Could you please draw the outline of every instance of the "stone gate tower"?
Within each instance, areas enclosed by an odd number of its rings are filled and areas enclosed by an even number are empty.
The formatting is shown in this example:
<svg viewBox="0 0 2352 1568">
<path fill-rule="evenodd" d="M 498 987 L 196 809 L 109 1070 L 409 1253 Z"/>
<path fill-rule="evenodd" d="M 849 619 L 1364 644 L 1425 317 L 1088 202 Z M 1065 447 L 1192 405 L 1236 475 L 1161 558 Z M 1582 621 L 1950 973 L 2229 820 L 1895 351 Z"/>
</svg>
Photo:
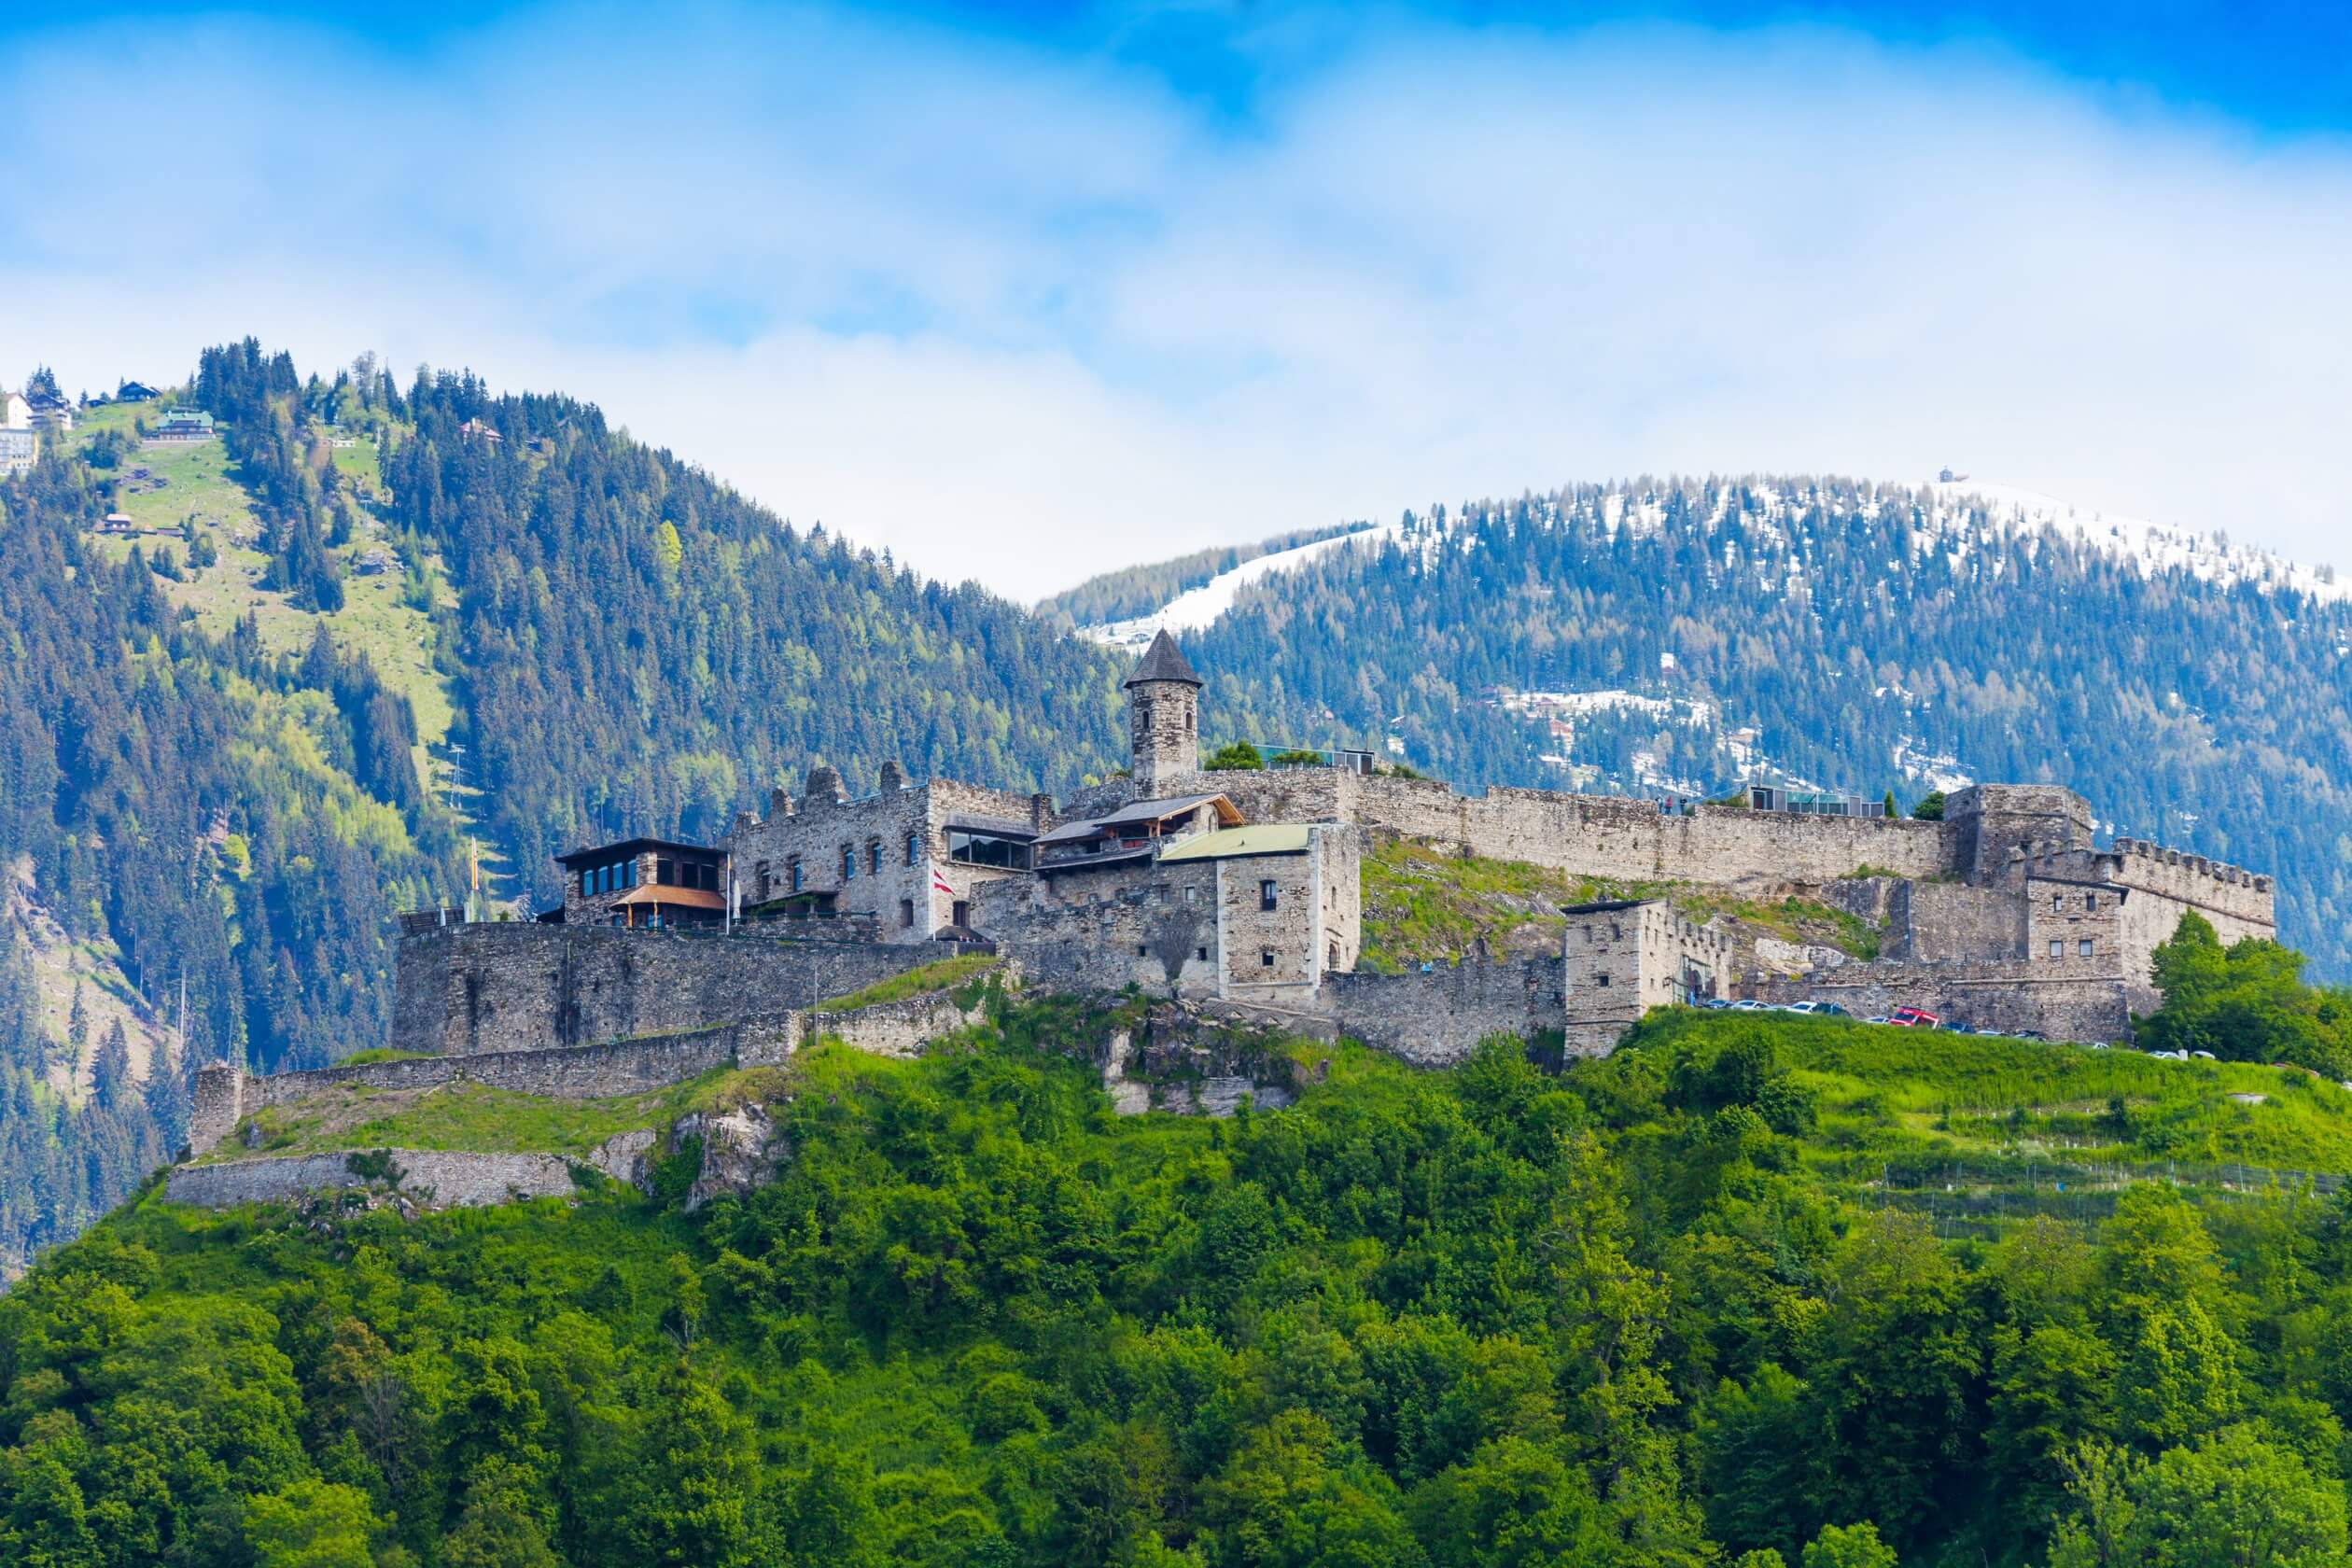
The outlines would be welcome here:
<svg viewBox="0 0 2352 1568">
<path fill-rule="evenodd" d="M 1159 631 L 1125 685 L 1130 696 L 1131 774 L 1140 799 L 1158 796 L 1198 773 L 1197 692 L 1202 684 L 1166 630 Z"/>
</svg>

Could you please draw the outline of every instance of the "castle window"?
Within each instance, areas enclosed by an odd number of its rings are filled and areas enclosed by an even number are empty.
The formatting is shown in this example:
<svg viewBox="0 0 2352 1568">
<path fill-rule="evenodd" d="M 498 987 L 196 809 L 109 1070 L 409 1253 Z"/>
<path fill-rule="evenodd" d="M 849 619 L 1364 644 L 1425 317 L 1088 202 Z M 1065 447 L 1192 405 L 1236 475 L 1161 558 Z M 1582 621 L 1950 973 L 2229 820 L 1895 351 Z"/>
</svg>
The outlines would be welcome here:
<svg viewBox="0 0 2352 1568">
<path fill-rule="evenodd" d="M 1336 943 L 1328 946 L 1327 968 L 1337 970 L 1339 966 L 1339 953 Z"/>
<path fill-rule="evenodd" d="M 905 841 L 905 863 L 910 866 L 917 864 L 920 835 L 915 833 L 909 833 Z"/>
<path fill-rule="evenodd" d="M 769 862 L 765 861 L 756 861 L 755 874 L 756 898 L 758 902 L 765 902 L 771 895 L 771 874 Z M 666 875 L 662 880 L 668 881 Z"/>
<path fill-rule="evenodd" d="M 877 876 L 881 871 L 883 855 L 879 840 L 870 841 L 868 847 L 869 873 Z"/>
<path fill-rule="evenodd" d="M 1275 960 L 1275 956 L 1271 950 L 1262 950 L 1261 957 L 1261 962 L 1262 968 L 1273 968 Z"/>
<path fill-rule="evenodd" d="M 2078 941 L 2078 952 L 2079 957 L 2088 958 L 2093 957 L 2094 952 L 2094 944 L 2093 940 L 2088 938 Z"/>
<path fill-rule="evenodd" d="M 1612 922 L 1610 927 L 1611 940 L 1614 942 L 1622 940 L 1622 925 L 1617 922 Z"/>
<path fill-rule="evenodd" d="M 914 904 L 912 899 L 903 899 L 900 903 L 901 922 L 903 928 L 912 928 L 915 922 Z"/>
<path fill-rule="evenodd" d="M 799 857 L 793 857 L 788 860 L 787 875 L 789 891 L 796 893 L 803 889 L 803 867 Z"/>
<path fill-rule="evenodd" d="M 633 859 L 626 863 L 625 875 L 625 886 L 633 888 L 638 885 L 639 877 L 639 863 Z"/>
<path fill-rule="evenodd" d="M 676 864 L 673 861 L 665 859 L 656 859 L 656 882 L 661 885 L 674 885 L 676 881 Z"/>
<path fill-rule="evenodd" d="M 1139 699 L 1136 704 L 1136 724 L 1140 733 L 1148 734 L 1151 721 L 1151 702 L 1147 699 Z"/>
<path fill-rule="evenodd" d="M 855 846 L 844 846 L 841 852 L 842 877 L 845 882 L 855 879 L 857 863 Z"/>
<path fill-rule="evenodd" d="M 1197 886 L 1188 885 L 1183 888 L 1184 903 L 1188 905 L 1193 905 L 1197 903 L 1198 889 Z"/>
<path fill-rule="evenodd" d="M 2056 959 L 2063 957 L 2064 944 L 2062 939 L 2051 939 L 2048 945 L 2049 950 L 2048 955 L 2050 959 Z"/>
<path fill-rule="evenodd" d="M 595 891 L 595 873 L 593 869 L 586 869 L 580 874 L 580 895 L 583 898 L 592 897 Z"/>
<path fill-rule="evenodd" d="M 1611 984 L 1611 978 L 1606 973 L 1596 975 L 1597 986 L 1603 988 L 1609 987 Z"/>
<path fill-rule="evenodd" d="M 2054 892 L 2051 896 L 2051 906 L 2053 913 L 2060 911 L 2063 907 L 2063 902 L 2064 894 Z"/>
<path fill-rule="evenodd" d="M 1207 945 L 1197 946 L 1196 956 L 1198 960 L 1206 961 L 1210 956 Z"/>
<path fill-rule="evenodd" d="M 2094 912 L 2097 907 L 2097 895 L 2093 893 L 2086 893 L 2084 899 L 2084 907 L 2086 912 Z"/>
<path fill-rule="evenodd" d="M 1272 879 L 1262 879 L 1260 883 L 1260 906 L 1262 911 L 1272 911 L 1278 907 L 1278 897 L 1276 881 Z"/>
<path fill-rule="evenodd" d="M 1139 958 L 1148 957 L 1148 945 L 1142 944 L 1139 944 L 1137 950 L 1137 954 Z"/>
</svg>

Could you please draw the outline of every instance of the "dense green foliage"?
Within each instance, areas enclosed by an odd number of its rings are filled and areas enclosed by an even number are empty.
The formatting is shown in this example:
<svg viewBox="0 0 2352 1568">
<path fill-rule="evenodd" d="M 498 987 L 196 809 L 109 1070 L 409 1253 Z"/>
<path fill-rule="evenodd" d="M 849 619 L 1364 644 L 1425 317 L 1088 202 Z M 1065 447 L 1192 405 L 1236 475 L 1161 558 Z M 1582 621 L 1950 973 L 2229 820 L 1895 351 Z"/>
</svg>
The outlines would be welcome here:
<svg viewBox="0 0 2352 1568">
<path fill-rule="evenodd" d="M 2340 1081 L 2352 1077 L 2352 987 L 2315 987 L 2303 982 L 2304 956 L 2275 942 L 2247 938 L 2224 949 L 2210 924 L 2193 912 L 2184 916 L 2177 933 L 2154 951 L 2154 972 L 2165 1005 L 2140 1030 L 2141 1041 L 2149 1050 L 2205 1050 L 2223 1059 L 2292 1063 Z"/>
<path fill-rule="evenodd" d="M 1708 721 L 1684 724 L 1628 710 L 1582 718 L 1568 756 L 1631 788 L 1639 752 L 1658 773 L 1711 794 L 1733 777 L 1731 732 L 1760 724 L 1760 752 L 1794 774 L 1879 798 L 1899 740 L 1925 755 L 1952 755 L 1981 779 L 2068 784 L 2113 828 L 2277 875 L 2282 931 L 2331 975 L 2352 973 L 2352 607 L 2158 574 L 2057 536 L 2014 537 L 1970 514 L 1958 534 L 1931 532 L 1930 497 L 1904 489 L 1801 479 L 1589 486 L 1407 517 L 1403 541 L 1328 554 L 1184 641 L 1185 655 L 1208 681 L 1201 707 L 1208 733 L 1370 744 L 1401 734 L 1415 759 L 1464 787 L 1558 780 L 1538 758 L 1560 743 L 1485 699 L 1493 690 L 1628 690 L 1714 703 Z M 1617 525 L 1630 503 L 1647 503 L 1652 522 Z"/>
<path fill-rule="evenodd" d="M 794 1155 L 776 1183 L 689 1216 L 621 1191 L 402 1221 L 385 1209 L 198 1215 L 147 1199 L 45 1262 L 0 1308 L 0 1559 L 50 1564 L 875 1563 L 1591 1564 L 2223 1563 L 2275 1568 L 2344 1561 L 2343 1420 L 2352 1413 L 2352 1203 L 2195 1198 L 2159 1182 L 2110 1192 L 2098 1220 L 2027 1215 L 1964 1242 L 1838 1173 L 1828 1091 L 1904 1032 L 1798 1019 L 1671 1016 L 1612 1058 L 1547 1078 L 1505 1042 L 1449 1074 L 1316 1047 L 1300 1105 L 1228 1123 L 1111 1116 L 1089 1064 L 1029 1043 L 1083 1043 L 1097 1027 L 1047 1001 L 1015 1005 L 960 1046 L 909 1063 L 825 1050 L 801 1059 L 777 1111 Z M 2026 1078 L 2098 1054 L 1991 1041 Z"/>
</svg>

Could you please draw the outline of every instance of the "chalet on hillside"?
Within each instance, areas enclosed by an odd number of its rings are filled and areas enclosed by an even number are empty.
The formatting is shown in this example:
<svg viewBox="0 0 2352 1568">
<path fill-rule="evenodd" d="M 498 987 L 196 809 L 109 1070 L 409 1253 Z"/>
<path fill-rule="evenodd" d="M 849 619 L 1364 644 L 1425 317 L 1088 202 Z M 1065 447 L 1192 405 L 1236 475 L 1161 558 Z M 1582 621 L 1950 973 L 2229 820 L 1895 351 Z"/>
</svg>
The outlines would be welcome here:
<svg viewBox="0 0 2352 1568">
<path fill-rule="evenodd" d="M 149 432 L 147 439 L 150 442 L 179 443 L 196 443 L 214 440 L 216 432 L 212 416 L 203 411 L 185 408 L 175 408 L 166 412 L 162 423 Z"/>
</svg>

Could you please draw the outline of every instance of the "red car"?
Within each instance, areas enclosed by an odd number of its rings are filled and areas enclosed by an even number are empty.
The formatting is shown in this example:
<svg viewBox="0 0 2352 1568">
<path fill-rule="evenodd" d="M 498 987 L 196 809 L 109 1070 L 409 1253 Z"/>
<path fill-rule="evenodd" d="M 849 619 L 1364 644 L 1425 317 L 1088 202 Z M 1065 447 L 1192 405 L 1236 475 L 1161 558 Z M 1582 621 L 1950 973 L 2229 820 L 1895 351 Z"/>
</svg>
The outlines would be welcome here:
<svg viewBox="0 0 2352 1568">
<path fill-rule="evenodd" d="M 1897 1027 L 1936 1029 L 1941 1023 L 1939 1015 L 1915 1007 L 1900 1006 L 1892 1010 L 1888 1015 L 1888 1024 Z"/>
</svg>

